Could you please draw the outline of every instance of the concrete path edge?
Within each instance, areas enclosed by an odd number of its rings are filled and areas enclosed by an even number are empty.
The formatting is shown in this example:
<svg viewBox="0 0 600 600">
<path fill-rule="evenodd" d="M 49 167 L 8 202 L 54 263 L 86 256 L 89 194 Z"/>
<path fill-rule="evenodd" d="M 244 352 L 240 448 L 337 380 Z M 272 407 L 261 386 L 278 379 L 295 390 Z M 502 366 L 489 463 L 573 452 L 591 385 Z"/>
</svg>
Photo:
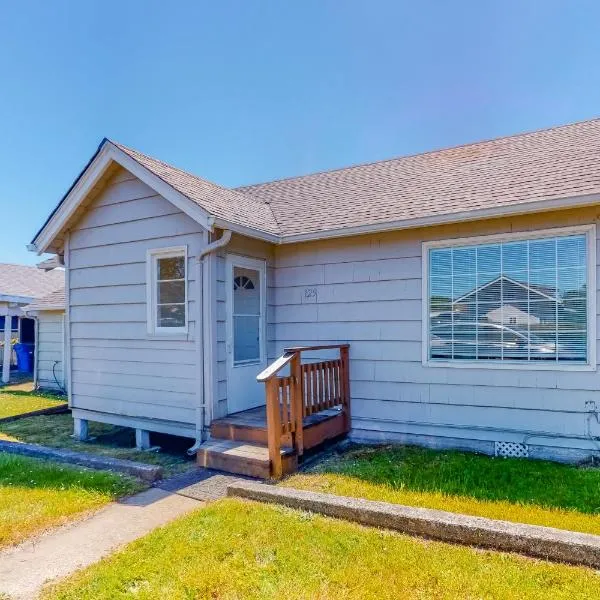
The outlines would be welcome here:
<svg viewBox="0 0 600 600">
<path fill-rule="evenodd" d="M 153 482 L 162 478 L 163 470 L 161 466 L 145 464 L 133 461 L 102 456 L 62 449 L 48 447 L 40 445 L 0 440 L 0 451 L 32 457 L 45 459 L 82 466 L 94 469 L 115 471 L 134 476 L 148 482 Z"/>
<path fill-rule="evenodd" d="M 404 533 L 436 540 L 502 551 L 514 552 L 536 558 L 600 569 L 600 536 L 540 526 L 524 524 L 453 513 L 431 509 L 420 508 L 323 493 L 306 491 L 252 482 L 236 482 L 228 486 L 228 495 L 257 501 L 277 504 L 338 518 L 364 525 L 395 530 Z"/>
</svg>

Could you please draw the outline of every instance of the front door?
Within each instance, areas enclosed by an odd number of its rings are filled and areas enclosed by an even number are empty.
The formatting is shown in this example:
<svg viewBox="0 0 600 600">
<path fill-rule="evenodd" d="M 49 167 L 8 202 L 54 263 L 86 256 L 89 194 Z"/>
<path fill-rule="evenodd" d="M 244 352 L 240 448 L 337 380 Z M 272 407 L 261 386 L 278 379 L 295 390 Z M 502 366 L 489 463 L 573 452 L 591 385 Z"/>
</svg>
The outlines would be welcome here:
<svg viewBox="0 0 600 600">
<path fill-rule="evenodd" d="M 235 255 L 227 255 L 227 346 L 228 374 L 227 391 L 228 413 L 234 413 L 265 404 L 265 394 L 264 385 L 257 383 L 256 377 L 266 366 L 266 297 L 266 269 L 264 261 Z"/>
</svg>

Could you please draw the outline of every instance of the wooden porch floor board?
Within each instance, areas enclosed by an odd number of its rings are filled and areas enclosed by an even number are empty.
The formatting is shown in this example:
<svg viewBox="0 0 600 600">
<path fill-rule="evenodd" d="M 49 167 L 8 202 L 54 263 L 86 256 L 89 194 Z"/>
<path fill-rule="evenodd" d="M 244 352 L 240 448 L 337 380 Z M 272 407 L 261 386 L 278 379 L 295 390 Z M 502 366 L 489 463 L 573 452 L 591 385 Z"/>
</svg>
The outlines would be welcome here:
<svg viewBox="0 0 600 600">
<path fill-rule="evenodd" d="M 219 419 L 214 420 L 213 423 L 220 425 L 232 425 L 242 427 L 248 427 L 266 429 L 267 425 L 266 420 L 266 406 L 261 406 L 236 413 L 234 413 Z M 340 414 L 342 408 L 331 408 L 308 416 L 303 419 L 303 425 L 305 429 L 327 420 Z"/>
</svg>

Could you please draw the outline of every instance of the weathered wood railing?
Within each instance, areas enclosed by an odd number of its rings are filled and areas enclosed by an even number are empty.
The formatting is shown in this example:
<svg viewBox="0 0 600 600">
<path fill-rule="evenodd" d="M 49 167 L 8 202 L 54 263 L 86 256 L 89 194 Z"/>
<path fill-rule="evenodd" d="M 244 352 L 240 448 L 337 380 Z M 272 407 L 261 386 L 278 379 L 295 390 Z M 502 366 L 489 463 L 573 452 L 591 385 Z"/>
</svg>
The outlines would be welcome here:
<svg viewBox="0 0 600 600">
<path fill-rule="evenodd" d="M 324 410 L 338 408 L 344 421 L 343 431 L 350 432 L 350 401 L 349 344 L 334 345 L 308 346 L 286 348 L 281 356 L 257 376 L 257 382 L 265 382 L 268 444 L 272 475 L 276 479 L 282 477 L 282 460 L 281 455 L 282 439 L 291 439 L 292 447 L 300 457 L 304 451 L 304 418 Z M 302 353 L 335 349 L 339 351 L 339 358 L 302 363 Z M 289 375 L 282 376 L 278 374 L 289 365 L 290 370 Z"/>
</svg>

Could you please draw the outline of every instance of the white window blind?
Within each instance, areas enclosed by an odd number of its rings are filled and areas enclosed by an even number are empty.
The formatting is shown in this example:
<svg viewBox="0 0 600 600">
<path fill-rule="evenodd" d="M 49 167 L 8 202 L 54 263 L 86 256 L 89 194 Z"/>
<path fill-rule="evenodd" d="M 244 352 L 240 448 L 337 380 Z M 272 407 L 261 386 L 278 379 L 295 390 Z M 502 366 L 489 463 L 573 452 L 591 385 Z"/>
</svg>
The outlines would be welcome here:
<svg viewBox="0 0 600 600">
<path fill-rule="evenodd" d="M 578 234 L 463 246 L 429 248 L 428 253 L 428 268 L 429 312 L 428 343 L 429 361 L 494 361 L 584 363 L 588 361 L 587 268 L 587 239 L 585 234 Z"/>
</svg>

